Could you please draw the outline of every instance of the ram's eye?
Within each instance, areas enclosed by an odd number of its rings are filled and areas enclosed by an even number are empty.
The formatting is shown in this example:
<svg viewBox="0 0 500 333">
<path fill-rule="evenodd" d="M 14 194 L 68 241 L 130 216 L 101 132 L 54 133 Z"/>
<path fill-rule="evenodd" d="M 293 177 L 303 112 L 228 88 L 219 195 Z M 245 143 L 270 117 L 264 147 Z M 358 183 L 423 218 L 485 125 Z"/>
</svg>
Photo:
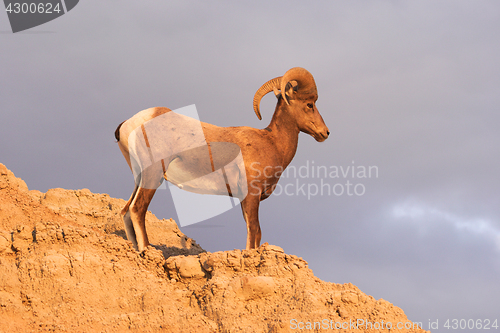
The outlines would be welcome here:
<svg viewBox="0 0 500 333">
<path fill-rule="evenodd" d="M 308 103 L 307 106 L 310 110 L 311 109 L 313 108 L 313 104 L 312 103 Z"/>
</svg>

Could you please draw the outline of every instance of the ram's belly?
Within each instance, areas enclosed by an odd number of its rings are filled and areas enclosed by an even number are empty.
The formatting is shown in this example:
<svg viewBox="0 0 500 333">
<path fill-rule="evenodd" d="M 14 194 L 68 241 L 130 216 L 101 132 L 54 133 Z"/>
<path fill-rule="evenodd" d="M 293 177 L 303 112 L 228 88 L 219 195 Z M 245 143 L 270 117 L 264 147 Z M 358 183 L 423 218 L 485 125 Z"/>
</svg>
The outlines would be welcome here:
<svg viewBox="0 0 500 333">
<path fill-rule="evenodd" d="M 222 168 L 213 172 L 212 172 L 211 168 L 196 168 L 186 168 L 183 163 L 174 161 L 170 165 L 166 173 L 166 179 L 171 183 L 186 191 L 203 194 L 224 195 L 232 195 L 231 187 L 230 185 L 228 191 L 227 176 Z"/>
<path fill-rule="evenodd" d="M 193 148 L 177 154 L 175 158 L 168 164 L 165 177 L 168 181 L 185 190 L 197 193 L 235 196 L 246 195 L 246 187 L 243 194 L 241 184 L 246 184 L 244 164 L 238 145 L 228 143 L 214 142 L 207 145 Z"/>
</svg>

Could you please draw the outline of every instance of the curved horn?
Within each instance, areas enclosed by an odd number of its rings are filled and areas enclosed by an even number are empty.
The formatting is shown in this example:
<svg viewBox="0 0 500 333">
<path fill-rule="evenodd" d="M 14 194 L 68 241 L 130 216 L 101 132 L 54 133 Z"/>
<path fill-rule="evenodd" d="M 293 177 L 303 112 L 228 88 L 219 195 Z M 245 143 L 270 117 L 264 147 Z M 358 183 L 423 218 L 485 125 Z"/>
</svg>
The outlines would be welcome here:
<svg viewBox="0 0 500 333">
<path fill-rule="evenodd" d="M 286 88 L 287 84 L 291 81 L 296 81 L 298 85 L 298 89 L 299 93 L 304 93 L 308 94 L 317 93 L 316 85 L 312 74 L 305 69 L 300 67 L 296 67 L 287 71 L 281 80 L 280 89 L 285 102 L 289 105 L 288 99 L 286 95 Z"/>
<path fill-rule="evenodd" d="M 274 91 L 275 95 L 279 94 L 278 88 L 279 89 L 282 77 L 278 77 L 273 79 L 272 79 L 267 82 L 260 87 L 257 91 L 254 96 L 253 103 L 253 107 L 256 114 L 260 121 L 262 119 L 259 107 L 260 103 L 260 102 L 263 96 L 272 91 Z"/>
</svg>

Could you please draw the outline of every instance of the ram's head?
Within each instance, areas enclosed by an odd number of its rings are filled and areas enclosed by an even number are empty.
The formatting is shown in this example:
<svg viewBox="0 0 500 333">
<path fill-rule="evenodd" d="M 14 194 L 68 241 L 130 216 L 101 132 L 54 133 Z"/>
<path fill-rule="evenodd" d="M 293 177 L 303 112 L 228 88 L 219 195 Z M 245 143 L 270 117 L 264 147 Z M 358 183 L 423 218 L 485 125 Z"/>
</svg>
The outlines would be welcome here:
<svg viewBox="0 0 500 333">
<path fill-rule="evenodd" d="M 264 95 L 272 91 L 274 92 L 278 99 L 283 99 L 278 103 L 277 108 L 282 107 L 286 108 L 286 112 L 292 115 L 298 127 L 301 131 L 310 135 L 320 142 L 326 140 L 329 135 L 329 130 L 325 123 L 316 106 L 316 102 L 318 98 L 317 88 L 312 74 L 303 68 L 296 67 L 287 71 L 284 76 L 275 78 L 267 82 L 259 88 L 254 97 L 253 104 L 254 110 L 258 118 L 262 119 L 259 107 L 260 101 Z"/>
</svg>

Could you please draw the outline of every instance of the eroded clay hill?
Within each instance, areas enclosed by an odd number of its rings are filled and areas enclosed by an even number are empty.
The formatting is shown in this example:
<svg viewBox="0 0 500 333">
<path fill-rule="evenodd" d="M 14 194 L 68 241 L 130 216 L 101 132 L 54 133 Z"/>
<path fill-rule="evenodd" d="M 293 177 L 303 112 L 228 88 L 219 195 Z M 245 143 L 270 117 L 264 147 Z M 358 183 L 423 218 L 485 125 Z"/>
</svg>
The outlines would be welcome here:
<svg viewBox="0 0 500 333">
<path fill-rule="evenodd" d="M 46 193 L 29 190 L 25 183 L 0 163 L 0 332 L 240 332 L 333 332 L 338 327 L 343 332 L 388 332 L 388 322 L 393 326 L 392 332 L 424 332 L 410 324 L 402 310 L 382 299 L 377 300 L 363 293 L 352 284 L 337 284 L 324 282 L 315 277 L 305 261 L 295 256 L 286 254 L 278 246 L 265 245 L 255 251 L 238 250 L 212 253 L 206 252 L 193 240 L 184 235 L 173 220 L 159 220 L 149 212 L 146 223 L 154 245 L 142 254 L 137 253 L 126 239 L 119 213 L 126 201 L 84 190 L 51 189 Z M 404 329 L 396 330 L 397 324 Z"/>
</svg>

